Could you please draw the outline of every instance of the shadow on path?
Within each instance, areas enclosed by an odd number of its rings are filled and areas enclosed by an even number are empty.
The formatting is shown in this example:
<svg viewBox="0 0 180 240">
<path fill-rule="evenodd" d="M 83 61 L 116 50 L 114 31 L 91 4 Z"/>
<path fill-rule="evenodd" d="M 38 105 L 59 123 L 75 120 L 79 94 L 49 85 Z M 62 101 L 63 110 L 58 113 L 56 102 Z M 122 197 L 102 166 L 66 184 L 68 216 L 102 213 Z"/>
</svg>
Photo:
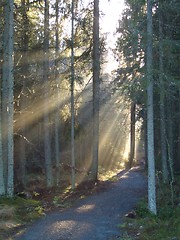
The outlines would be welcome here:
<svg viewBox="0 0 180 240">
<path fill-rule="evenodd" d="M 134 208 L 138 200 L 146 194 L 147 184 L 147 179 L 138 168 L 134 168 L 127 172 L 123 171 L 117 175 L 118 180 L 110 185 L 110 187 L 104 191 L 81 200 L 78 200 L 73 207 L 67 210 L 53 212 L 48 214 L 43 218 L 34 223 L 25 233 L 20 236 L 17 236 L 13 239 L 20 240 L 94 240 L 101 240 L 120 239 L 120 230 L 117 225 L 123 220 L 123 217 L 126 213 Z"/>
</svg>

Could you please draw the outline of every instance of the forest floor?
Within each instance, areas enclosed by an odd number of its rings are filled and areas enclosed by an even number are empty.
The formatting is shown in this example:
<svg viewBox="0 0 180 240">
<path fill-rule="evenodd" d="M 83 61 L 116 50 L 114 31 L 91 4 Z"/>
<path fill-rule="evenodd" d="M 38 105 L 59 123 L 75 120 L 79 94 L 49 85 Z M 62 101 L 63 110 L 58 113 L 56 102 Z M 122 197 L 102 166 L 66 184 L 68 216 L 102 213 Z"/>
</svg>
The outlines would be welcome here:
<svg viewBox="0 0 180 240">
<path fill-rule="evenodd" d="M 51 193 L 49 199 L 47 193 L 44 201 L 46 208 L 50 210 L 41 218 L 30 225 L 27 225 L 14 233 L 13 237 L 8 239 L 27 240 L 81 240 L 106 240 L 121 239 L 122 235 L 121 226 L 125 219 L 125 215 L 134 210 L 138 201 L 146 195 L 147 187 L 147 178 L 140 167 L 135 167 L 128 171 L 122 171 L 110 180 L 96 183 L 88 182 L 81 184 L 75 191 L 65 194 L 62 199 L 54 195 L 53 200 L 54 204 L 50 203 L 52 199 Z"/>
</svg>

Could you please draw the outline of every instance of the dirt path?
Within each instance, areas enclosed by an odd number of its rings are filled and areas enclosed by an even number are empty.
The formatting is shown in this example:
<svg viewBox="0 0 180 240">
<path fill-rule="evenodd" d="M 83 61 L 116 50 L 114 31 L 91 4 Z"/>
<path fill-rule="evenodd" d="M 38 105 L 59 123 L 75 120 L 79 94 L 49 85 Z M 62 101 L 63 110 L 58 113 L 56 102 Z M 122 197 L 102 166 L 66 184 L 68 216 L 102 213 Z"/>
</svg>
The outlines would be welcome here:
<svg viewBox="0 0 180 240">
<path fill-rule="evenodd" d="M 117 225 L 122 221 L 125 214 L 126 213 L 134 208 L 139 198 L 145 195 L 147 187 L 147 179 L 137 167 L 125 173 L 118 174 L 118 180 L 110 185 L 107 190 L 78 201 L 75 203 L 73 207 L 67 210 L 59 211 L 51 213 L 36 222 L 22 235 L 13 239 L 22 240 L 105 240 L 120 239 L 120 230 Z"/>
</svg>

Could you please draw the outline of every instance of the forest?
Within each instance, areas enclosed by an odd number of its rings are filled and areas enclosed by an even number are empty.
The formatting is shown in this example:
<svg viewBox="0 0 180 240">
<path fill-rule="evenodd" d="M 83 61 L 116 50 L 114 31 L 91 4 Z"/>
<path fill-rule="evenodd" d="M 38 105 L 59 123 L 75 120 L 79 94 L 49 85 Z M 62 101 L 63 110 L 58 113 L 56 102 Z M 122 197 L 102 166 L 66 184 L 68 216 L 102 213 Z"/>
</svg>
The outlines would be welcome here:
<svg viewBox="0 0 180 240">
<path fill-rule="evenodd" d="M 43 189 L 55 189 L 69 186 L 73 189 L 83 182 L 90 181 L 97 182 L 102 174 L 119 169 L 130 169 L 138 163 L 145 164 L 148 177 L 148 208 L 151 213 L 156 215 L 158 211 L 157 188 L 157 182 L 161 181 L 170 190 L 168 200 L 172 206 L 180 204 L 179 191 L 176 187 L 180 179 L 180 25 L 180 2 L 176 0 L 125 0 L 123 11 L 116 25 L 116 31 L 113 36 L 115 42 L 115 46 L 109 46 L 108 39 L 108 33 L 102 32 L 103 9 L 99 9 L 99 0 L 82 0 L 0 0 L 0 80 L 1 85 L 0 104 L 0 196 L 11 198 L 20 193 L 35 193 Z M 112 56 L 116 64 L 116 68 L 109 72 L 106 66 L 111 65 Z"/>
</svg>

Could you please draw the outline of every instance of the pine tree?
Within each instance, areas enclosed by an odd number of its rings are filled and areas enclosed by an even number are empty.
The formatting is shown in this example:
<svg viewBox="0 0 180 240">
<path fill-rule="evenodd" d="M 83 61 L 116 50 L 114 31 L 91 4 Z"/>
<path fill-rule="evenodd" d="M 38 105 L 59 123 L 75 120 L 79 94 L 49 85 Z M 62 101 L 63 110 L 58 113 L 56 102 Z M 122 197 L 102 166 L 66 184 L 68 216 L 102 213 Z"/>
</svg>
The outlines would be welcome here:
<svg viewBox="0 0 180 240">
<path fill-rule="evenodd" d="M 47 186 L 52 188 L 53 184 L 52 163 L 51 152 L 51 142 L 50 138 L 49 119 L 49 108 L 48 110 L 49 102 L 49 76 L 48 78 L 49 72 L 49 0 L 45 0 L 44 17 L 44 61 L 43 72 L 44 90 L 45 92 L 44 97 L 45 95 L 44 104 L 44 146 L 45 158 L 46 178 Z"/>
<path fill-rule="evenodd" d="M 76 188 L 75 187 L 75 141 L 74 137 L 75 137 L 74 131 L 75 125 L 74 104 L 74 83 L 75 77 L 74 60 L 74 17 L 75 19 L 74 12 L 74 1 L 72 0 L 71 5 L 71 42 L 71 169 L 71 181 L 72 189 Z"/>
<path fill-rule="evenodd" d="M 92 178 L 93 180 L 97 180 L 98 176 L 98 163 L 99 143 L 99 101 L 100 81 L 100 59 L 99 40 L 99 0 L 94 0 L 94 10 L 93 29 L 93 153 L 92 172 Z"/>
<path fill-rule="evenodd" d="M 152 49 L 152 39 L 153 35 L 152 22 L 152 0 L 147 0 L 147 57 L 146 61 L 147 73 L 147 79 L 148 83 L 147 88 L 147 139 L 148 159 L 148 206 L 150 211 L 155 214 L 157 213 L 156 206 L 156 194 L 155 173 L 155 168 L 154 149 L 154 120 L 153 99 L 153 77 L 152 73 L 153 65 L 152 66 L 153 61 L 152 56 L 153 58 Z"/>
<path fill-rule="evenodd" d="M 2 105 L 3 103 L 3 120 L 2 124 L 3 130 L 3 152 L 4 166 L 5 166 L 4 170 L 5 182 L 6 194 L 11 197 L 13 196 L 14 192 L 14 152 L 13 129 L 13 124 L 14 108 L 13 104 L 14 100 L 14 95 L 13 91 L 14 87 L 14 76 L 13 78 L 14 63 L 13 54 L 14 56 L 13 41 L 14 32 L 13 25 L 13 21 L 14 0 L 8 0 L 4 7 L 4 24 L 5 22 L 4 28 L 3 51 L 3 94 Z"/>
</svg>

